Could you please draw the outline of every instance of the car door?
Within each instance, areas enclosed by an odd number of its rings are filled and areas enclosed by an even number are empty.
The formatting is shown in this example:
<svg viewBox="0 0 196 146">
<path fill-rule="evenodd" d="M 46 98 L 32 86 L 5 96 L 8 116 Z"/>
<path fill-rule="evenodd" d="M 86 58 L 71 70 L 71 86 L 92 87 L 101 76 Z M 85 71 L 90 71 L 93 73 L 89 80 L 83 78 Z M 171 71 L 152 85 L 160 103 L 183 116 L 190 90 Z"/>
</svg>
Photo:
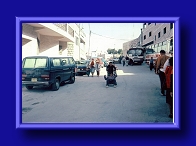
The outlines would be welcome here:
<svg viewBox="0 0 196 146">
<path fill-rule="evenodd" d="M 63 70 L 60 58 L 51 58 L 51 76 L 54 81 L 57 77 L 60 77 L 60 83 L 63 79 Z"/>
<path fill-rule="evenodd" d="M 71 73 L 75 74 L 76 67 L 74 59 L 70 57 L 69 60 L 70 65 L 71 67 L 71 71 L 70 69 Z"/>
<path fill-rule="evenodd" d="M 63 69 L 64 81 L 66 81 L 70 79 L 71 71 L 71 67 L 69 61 L 69 59 L 65 57 L 66 58 L 61 58 L 62 64 Z"/>
</svg>

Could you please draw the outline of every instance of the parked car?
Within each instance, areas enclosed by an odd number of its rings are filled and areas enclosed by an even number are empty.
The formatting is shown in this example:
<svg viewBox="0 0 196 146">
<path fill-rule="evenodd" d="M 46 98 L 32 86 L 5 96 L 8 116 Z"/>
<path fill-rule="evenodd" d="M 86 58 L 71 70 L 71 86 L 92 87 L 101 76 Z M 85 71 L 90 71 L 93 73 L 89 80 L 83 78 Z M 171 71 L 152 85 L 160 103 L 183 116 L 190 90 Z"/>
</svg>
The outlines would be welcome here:
<svg viewBox="0 0 196 146">
<path fill-rule="evenodd" d="M 76 75 L 88 75 L 89 77 L 90 72 L 90 68 L 89 63 L 90 65 L 90 60 L 82 60 L 74 62 L 76 63 Z"/>
<path fill-rule="evenodd" d="M 71 84 L 75 82 L 75 62 L 73 58 L 74 57 L 57 57 L 39 56 L 29 56 L 31 57 L 26 57 L 23 59 L 22 70 L 22 84 L 25 85 L 28 90 L 33 89 L 34 86 L 44 86 L 51 87 L 52 91 L 56 91 L 59 89 L 60 85 L 67 83 L 71 83 Z"/>
<path fill-rule="evenodd" d="M 118 62 L 119 60 L 119 58 L 113 58 L 113 62 Z"/>
</svg>

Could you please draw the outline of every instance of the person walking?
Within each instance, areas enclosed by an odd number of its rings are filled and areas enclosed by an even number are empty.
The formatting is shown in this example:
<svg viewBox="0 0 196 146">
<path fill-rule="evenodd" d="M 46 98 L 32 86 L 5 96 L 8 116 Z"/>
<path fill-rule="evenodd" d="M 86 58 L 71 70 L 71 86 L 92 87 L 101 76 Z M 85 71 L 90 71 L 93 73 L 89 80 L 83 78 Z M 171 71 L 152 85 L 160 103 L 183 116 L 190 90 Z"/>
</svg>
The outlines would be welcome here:
<svg viewBox="0 0 196 146">
<path fill-rule="evenodd" d="M 129 61 L 129 57 L 127 55 L 125 59 L 126 59 L 126 66 L 128 66 Z"/>
<path fill-rule="evenodd" d="M 169 57 L 170 56 L 166 56 L 165 53 L 165 52 L 166 51 L 162 50 L 160 51 L 160 55 L 157 59 L 156 68 L 156 72 L 155 73 L 159 75 L 161 87 L 161 95 L 164 96 L 165 96 L 165 90 L 164 86 L 165 78 L 165 74 L 163 70 L 163 68 L 164 64 Z"/>
<path fill-rule="evenodd" d="M 99 77 L 100 73 L 100 70 L 101 66 L 99 60 L 97 60 L 95 65 L 95 69 L 97 73 L 97 77 Z"/>
<path fill-rule="evenodd" d="M 153 66 L 153 57 L 151 57 L 150 62 L 150 69 L 152 72 Z"/>
<path fill-rule="evenodd" d="M 172 118 L 173 118 L 173 99 L 172 95 L 173 89 L 173 57 L 172 57 L 170 58 L 169 59 L 169 64 L 166 69 L 165 71 L 166 81 L 166 88 L 167 86 L 166 95 L 166 103 L 168 103 L 170 111 L 169 117 Z"/>
<path fill-rule="evenodd" d="M 126 61 L 125 57 L 123 57 L 122 60 L 123 67 L 125 65 L 125 61 Z"/>
<path fill-rule="evenodd" d="M 95 71 L 95 63 L 93 58 L 90 63 L 90 71 L 92 75 L 92 78 Z"/>
</svg>

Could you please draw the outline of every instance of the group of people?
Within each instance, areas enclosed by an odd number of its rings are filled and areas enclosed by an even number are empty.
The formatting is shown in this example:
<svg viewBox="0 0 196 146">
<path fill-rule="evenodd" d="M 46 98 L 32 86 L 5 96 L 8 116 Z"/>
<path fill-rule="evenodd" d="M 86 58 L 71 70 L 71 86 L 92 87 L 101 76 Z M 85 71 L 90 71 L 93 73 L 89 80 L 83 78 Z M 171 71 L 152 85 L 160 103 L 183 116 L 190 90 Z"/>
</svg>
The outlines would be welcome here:
<svg viewBox="0 0 196 146">
<path fill-rule="evenodd" d="M 166 103 L 168 103 L 170 111 L 169 117 L 172 118 L 173 118 L 173 51 L 170 51 L 171 55 L 171 57 L 167 56 L 165 51 L 163 50 L 160 51 L 160 56 L 157 58 L 155 68 L 155 73 L 159 75 L 161 88 L 161 94 L 162 96 L 166 96 Z M 166 95 L 165 93 L 166 90 Z"/>
<path fill-rule="evenodd" d="M 168 103 L 170 111 L 169 117 L 172 118 L 173 118 L 173 51 L 169 52 L 171 53 L 171 57 L 167 56 L 165 51 L 163 50 L 160 51 L 160 56 L 157 58 L 155 68 L 155 73 L 159 75 L 161 87 L 161 94 L 162 96 L 166 96 L 166 103 Z M 109 84 L 114 84 L 114 86 L 115 88 L 117 84 L 116 80 L 117 74 L 114 72 L 117 70 L 116 66 L 111 63 L 113 62 L 110 62 L 108 66 L 106 68 L 107 74 L 107 78 L 105 74 L 104 77 L 105 81 L 106 79 L 106 86 L 107 88 Z M 99 60 L 98 58 L 95 62 L 93 58 L 92 61 L 90 63 L 90 69 L 92 76 L 92 78 L 95 71 L 95 70 L 97 71 L 97 75 L 99 78 L 100 72 L 100 67 Z M 128 56 L 124 57 L 123 56 L 122 63 L 123 61 L 123 66 L 124 66 L 126 62 L 127 67 L 128 65 Z M 150 69 L 152 69 L 152 65 L 153 61 L 152 58 L 150 64 Z M 166 95 L 165 93 L 166 90 Z"/>
<path fill-rule="evenodd" d="M 106 79 L 106 87 L 110 86 L 109 85 L 109 84 L 113 84 L 115 88 L 117 84 L 116 79 L 117 75 L 116 73 L 117 67 L 114 65 L 113 64 L 111 61 L 108 66 L 106 68 L 107 74 L 107 78 L 105 74 L 104 76 L 105 81 Z M 90 67 L 90 71 L 92 75 L 92 77 L 93 77 L 95 70 L 97 73 L 97 77 L 99 77 L 100 73 L 100 69 L 101 67 L 99 58 L 97 58 L 96 61 L 93 59 L 91 61 L 89 65 Z"/>
<path fill-rule="evenodd" d="M 100 74 L 100 69 L 101 67 L 99 58 L 97 58 L 95 62 L 94 59 L 92 59 L 89 65 L 90 67 L 90 71 L 92 75 L 92 78 L 96 69 L 97 75 L 98 78 Z"/>
</svg>

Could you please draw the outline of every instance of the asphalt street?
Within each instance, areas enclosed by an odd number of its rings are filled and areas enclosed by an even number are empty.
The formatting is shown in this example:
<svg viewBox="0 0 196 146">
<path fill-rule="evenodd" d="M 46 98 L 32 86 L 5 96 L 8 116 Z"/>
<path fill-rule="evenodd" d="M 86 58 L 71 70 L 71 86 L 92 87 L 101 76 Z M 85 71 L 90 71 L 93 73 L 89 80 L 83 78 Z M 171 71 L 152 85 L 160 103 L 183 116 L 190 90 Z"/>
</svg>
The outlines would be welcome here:
<svg viewBox="0 0 196 146">
<path fill-rule="evenodd" d="M 171 123 L 174 121 L 168 117 L 169 113 L 169 109 L 165 99 L 166 97 L 160 95 L 160 84 L 159 77 L 143 63 L 142 65 L 126 66 L 123 67 L 122 64 L 115 64 L 118 67 L 117 88 L 112 87 L 106 88 L 106 82 L 102 76 L 106 74 L 105 67 L 101 69 L 100 77 L 94 76 L 95 77 L 81 76 L 76 76 L 76 80 L 74 84 L 66 84 L 57 91 L 51 91 L 47 88 L 35 88 L 31 90 L 27 90 L 24 86 L 22 89 L 22 122 L 25 123 L 33 122 L 40 123 L 44 122 L 45 123 L 49 122 L 78 123 L 82 122 L 89 123 L 114 123 L 154 123 Z"/>
</svg>

